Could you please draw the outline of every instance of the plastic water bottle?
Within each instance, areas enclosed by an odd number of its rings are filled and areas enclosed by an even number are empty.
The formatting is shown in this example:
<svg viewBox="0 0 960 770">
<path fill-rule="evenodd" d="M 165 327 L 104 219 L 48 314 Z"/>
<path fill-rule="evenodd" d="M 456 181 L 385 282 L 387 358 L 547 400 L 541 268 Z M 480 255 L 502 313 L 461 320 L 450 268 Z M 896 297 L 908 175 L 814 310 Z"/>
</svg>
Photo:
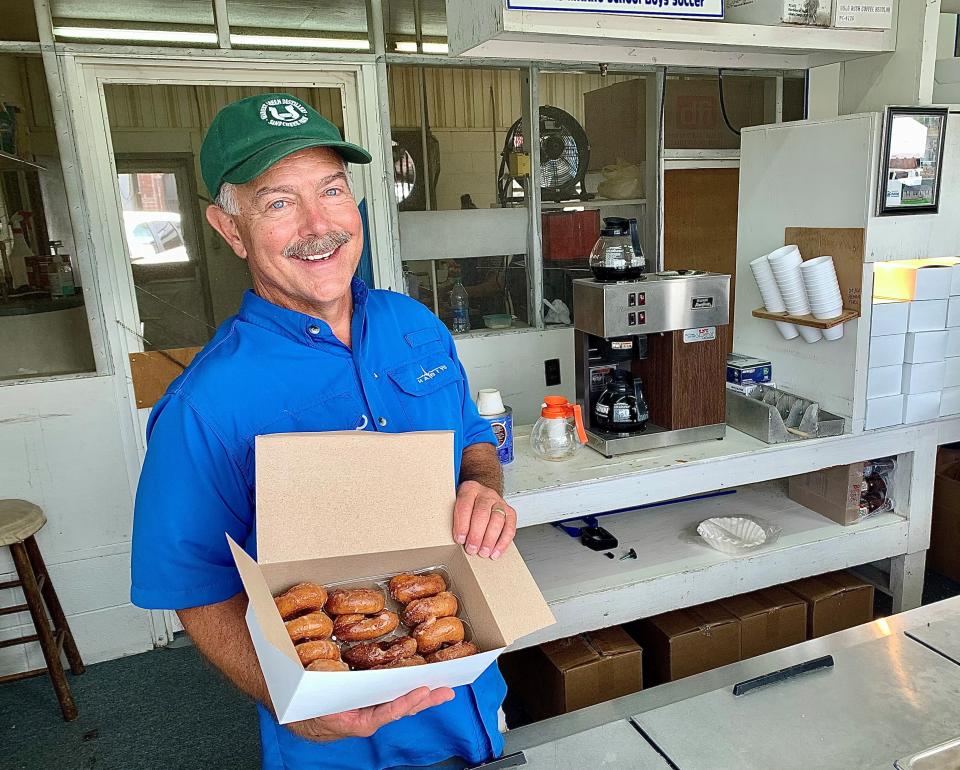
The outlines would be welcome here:
<svg viewBox="0 0 960 770">
<path fill-rule="evenodd" d="M 469 310 L 469 299 L 467 291 L 458 278 L 450 294 L 453 316 L 452 331 L 455 333 L 462 333 L 470 330 Z"/>
</svg>

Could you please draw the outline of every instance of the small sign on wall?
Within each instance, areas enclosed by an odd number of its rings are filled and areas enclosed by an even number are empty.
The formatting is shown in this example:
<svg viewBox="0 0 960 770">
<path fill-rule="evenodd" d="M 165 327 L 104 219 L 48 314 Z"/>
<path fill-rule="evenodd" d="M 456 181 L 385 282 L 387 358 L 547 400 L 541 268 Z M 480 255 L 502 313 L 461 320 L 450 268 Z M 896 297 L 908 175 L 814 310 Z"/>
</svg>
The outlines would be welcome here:
<svg viewBox="0 0 960 770">
<path fill-rule="evenodd" d="M 583 12 L 624 14 L 679 18 L 691 18 L 722 19 L 724 15 L 723 0 L 506 0 L 506 8 L 514 10 L 531 10 Z"/>
</svg>

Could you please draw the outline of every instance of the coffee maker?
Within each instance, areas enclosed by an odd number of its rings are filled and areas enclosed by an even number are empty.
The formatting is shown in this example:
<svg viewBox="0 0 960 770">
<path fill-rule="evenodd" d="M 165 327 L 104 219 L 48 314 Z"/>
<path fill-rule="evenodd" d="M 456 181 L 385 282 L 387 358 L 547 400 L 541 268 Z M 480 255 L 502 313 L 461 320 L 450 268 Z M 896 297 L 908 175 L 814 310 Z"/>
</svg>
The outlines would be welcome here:
<svg viewBox="0 0 960 770">
<path fill-rule="evenodd" d="M 589 445 L 607 457 L 660 447 L 725 437 L 725 369 L 729 315 L 730 276 L 694 270 L 679 270 L 642 274 L 635 280 L 615 282 L 581 279 L 573 281 L 576 387 Z M 620 418 L 611 410 L 621 409 Z"/>
</svg>

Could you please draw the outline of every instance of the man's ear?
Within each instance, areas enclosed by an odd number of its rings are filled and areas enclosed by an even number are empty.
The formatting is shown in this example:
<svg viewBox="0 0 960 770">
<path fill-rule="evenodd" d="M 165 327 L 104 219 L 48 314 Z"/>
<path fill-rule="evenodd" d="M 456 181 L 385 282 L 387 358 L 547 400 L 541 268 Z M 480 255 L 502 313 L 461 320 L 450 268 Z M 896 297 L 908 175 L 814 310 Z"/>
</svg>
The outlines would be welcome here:
<svg viewBox="0 0 960 770">
<path fill-rule="evenodd" d="M 243 259 L 247 259 L 247 252 L 240 235 L 239 230 L 233 216 L 227 213 L 219 206 L 211 204 L 206 209 L 206 218 L 211 227 L 216 230 L 237 255 Z"/>
</svg>

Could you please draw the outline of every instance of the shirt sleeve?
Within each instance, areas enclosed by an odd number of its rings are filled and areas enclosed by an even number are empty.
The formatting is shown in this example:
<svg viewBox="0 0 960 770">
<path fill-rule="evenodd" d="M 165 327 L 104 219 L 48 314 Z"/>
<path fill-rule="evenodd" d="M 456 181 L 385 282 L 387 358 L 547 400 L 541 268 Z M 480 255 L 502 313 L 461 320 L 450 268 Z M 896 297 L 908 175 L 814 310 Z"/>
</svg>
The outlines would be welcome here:
<svg viewBox="0 0 960 770">
<path fill-rule="evenodd" d="M 463 448 L 478 443 L 491 443 L 495 448 L 497 444 L 490 424 L 480 416 L 475 403 L 471 397 L 471 391 L 466 373 L 458 357 L 453 337 L 442 322 L 437 320 L 441 336 L 444 341 L 450 356 L 463 378 L 463 395 L 462 412 L 463 434 Z"/>
<path fill-rule="evenodd" d="M 241 471 L 217 433 L 180 394 L 169 395 L 157 405 L 148 425 L 148 445 L 136 496 L 133 529 L 131 566 L 132 576 L 131 602 L 143 608 L 175 610 L 221 602 L 243 590 L 225 535 L 245 546 L 253 530 L 254 512 L 251 493 Z"/>
</svg>

